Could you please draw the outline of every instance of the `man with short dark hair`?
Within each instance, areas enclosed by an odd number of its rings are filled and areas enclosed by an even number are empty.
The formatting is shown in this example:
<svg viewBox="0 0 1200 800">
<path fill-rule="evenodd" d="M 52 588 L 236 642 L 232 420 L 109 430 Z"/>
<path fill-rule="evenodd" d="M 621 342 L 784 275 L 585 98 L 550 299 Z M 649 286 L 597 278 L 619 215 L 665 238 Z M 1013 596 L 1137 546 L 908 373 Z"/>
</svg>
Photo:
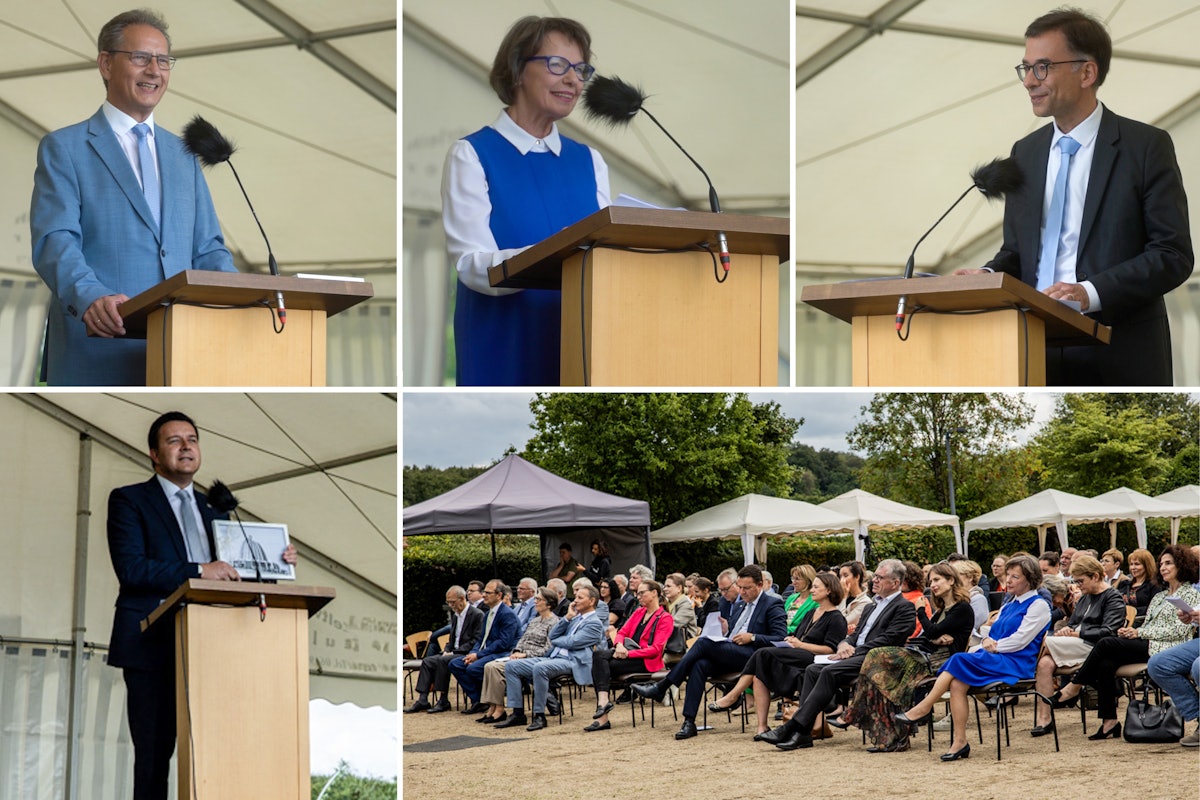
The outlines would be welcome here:
<svg viewBox="0 0 1200 800">
<path fill-rule="evenodd" d="M 1077 9 L 1059 8 L 1036 19 L 1025 31 L 1025 55 L 1016 69 L 1037 116 L 1053 118 L 1053 122 L 1016 142 L 1011 153 L 1024 175 L 1024 185 L 1006 195 L 1002 248 L 984 269 L 1009 273 L 1054 299 L 1072 302 L 1096 321 L 1113 327 L 1108 346 L 1054 346 L 1046 349 L 1047 385 L 1170 385 L 1172 381 L 1171 341 L 1164 295 L 1189 279 L 1194 263 L 1185 192 L 1171 137 L 1166 131 L 1116 115 L 1097 101 L 1097 90 L 1108 75 L 1113 45 L 1103 22 Z"/>
<path fill-rule="evenodd" d="M 1056 576 L 1059 575 L 1059 554 L 1053 551 L 1045 551 L 1039 558 L 1039 565 L 1043 574 L 1047 576 L 1052 575 Z"/>
<path fill-rule="evenodd" d="M 840 643 L 828 664 L 811 664 L 805 670 L 798 709 L 790 720 L 778 728 L 760 735 L 760 739 L 777 745 L 780 749 L 789 750 L 814 746 L 811 731 L 817 718 L 833 699 L 838 687 L 852 681 L 857 677 L 868 652 L 875 647 L 903 645 L 912 633 L 916 620 L 915 605 L 904 598 L 900 591 L 905 574 L 904 564 L 895 558 L 879 562 L 872 580 L 875 598 L 864 610 L 855 631 Z M 891 751 L 907 749 L 908 743 L 906 738 L 885 750 Z"/>
<path fill-rule="evenodd" d="M 493 579 L 486 584 L 483 594 L 487 609 L 479 642 L 469 652 L 450 661 L 448 668 L 457 681 L 467 699 L 466 707 L 461 714 L 482 714 L 488 707 L 480 702 L 483 668 L 488 662 L 511 653 L 518 637 L 516 616 L 510 607 L 502 602 L 508 587 L 498 580 Z"/>
<path fill-rule="evenodd" d="M 460 586 L 454 585 L 447 590 L 446 603 L 451 612 L 448 649 L 438 654 L 427 655 L 421 660 L 416 687 L 418 698 L 403 712 L 410 713 L 422 711 L 437 713 L 449 711 L 451 707 L 448 696 L 449 690 L 449 663 L 454 659 L 471 651 L 481 634 L 484 618 L 483 612 L 467 603 L 465 590 Z M 441 699 L 431 706 L 427 697 L 430 691 L 441 692 Z"/>
<path fill-rule="evenodd" d="M 124 322 L 117 310 L 121 303 L 184 270 L 235 271 L 199 163 L 179 138 L 155 124 L 153 113 L 166 91 L 174 63 L 166 22 L 151 11 L 138 10 L 121 13 L 106 23 L 98 35 L 96 62 L 106 89 L 106 101 L 89 120 L 49 133 L 40 141 L 29 217 L 33 265 L 51 292 L 43 371 L 51 385 L 144 385 L 146 340 L 125 336 Z"/>
<path fill-rule="evenodd" d="M 236 568 L 217 558 L 212 535 L 212 521 L 228 517 L 209 506 L 205 495 L 195 490 L 194 477 L 202 465 L 198 429 L 188 415 L 173 410 L 160 416 L 150 426 L 147 442 L 155 475 L 145 482 L 115 489 L 109 495 L 107 525 L 108 550 L 119 584 L 109 651 L 108 665 L 123 669 L 130 734 L 134 748 L 134 800 L 165 800 L 168 794 L 169 763 L 176 737 L 176 704 L 173 625 L 160 623 L 143 632 L 139 623 L 189 578 L 238 581 Z M 282 557 L 287 563 L 296 564 L 296 550 L 290 545 Z"/>
<path fill-rule="evenodd" d="M 635 684 L 633 691 L 640 696 L 657 701 L 666 697 L 668 688 L 687 681 L 683 710 L 683 724 L 674 737 L 679 740 L 697 736 L 695 718 L 703 698 L 706 679 L 711 676 L 742 669 L 756 650 L 783 639 L 786 633 L 786 616 L 782 601 L 765 593 L 761 569 L 756 565 L 747 565 L 737 572 L 737 585 L 742 603 L 731 619 L 727 638 L 719 640 L 700 637 L 672 668 L 666 678 L 656 683 Z"/>
</svg>

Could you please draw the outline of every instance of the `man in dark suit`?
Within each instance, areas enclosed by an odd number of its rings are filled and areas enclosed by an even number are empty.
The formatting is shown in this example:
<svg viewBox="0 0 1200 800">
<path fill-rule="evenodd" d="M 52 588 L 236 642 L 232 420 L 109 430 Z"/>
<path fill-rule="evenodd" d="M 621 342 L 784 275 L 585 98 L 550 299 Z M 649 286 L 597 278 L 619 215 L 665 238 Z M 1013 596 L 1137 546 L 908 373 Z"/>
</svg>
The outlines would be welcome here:
<svg viewBox="0 0 1200 800">
<path fill-rule="evenodd" d="M 418 698 L 403 712 L 408 713 L 423 711 L 434 713 L 449 711 L 451 707 L 448 697 L 450 672 L 449 663 L 454 659 L 471 651 L 482 634 L 484 613 L 467 602 L 465 589 L 455 584 L 446 593 L 446 603 L 451 612 L 451 622 L 449 629 L 448 649 L 440 653 L 426 656 L 421 660 L 416 687 Z M 431 706 L 427 696 L 431 690 L 442 694 L 441 699 Z"/>
<path fill-rule="evenodd" d="M 108 505 L 107 534 L 110 557 L 119 582 L 108 663 L 123 669 L 130 731 L 134 747 L 134 800 L 164 800 L 168 795 L 169 760 L 174 749 L 176 732 L 173 625 L 160 623 L 142 634 L 140 624 L 164 599 L 188 579 L 240 580 L 232 565 L 216 559 L 211 533 L 213 520 L 226 518 L 210 507 L 205 496 L 193 489 L 193 477 L 202 464 L 196 425 L 181 412 L 167 412 L 154 421 L 148 433 L 148 447 L 156 475 L 145 482 L 112 490 Z M 288 563 L 296 564 L 295 549 L 290 546 L 283 556 Z"/>
<path fill-rule="evenodd" d="M 1113 329 L 1109 345 L 1046 348 L 1047 380 L 1050 385 L 1171 385 L 1172 377 L 1171 346 L 1164 295 L 1188 279 L 1194 264 L 1185 191 L 1169 133 L 1116 115 L 1098 102 L 1097 91 L 1107 75 L 1112 53 L 1111 40 L 1101 21 L 1074 9 L 1058 9 L 1037 19 L 1027 28 L 1025 57 L 1017 70 L 1037 116 L 1053 118 L 1054 122 L 1017 142 L 1011 152 L 1025 175 L 1024 187 L 1006 196 L 1002 248 L 984 270 L 1008 272 L 1056 299 L 1077 302 L 1084 313 Z M 1063 192 L 1057 191 L 1056 180 L 1065 168 Z"/>
<path fill-rule="evenodd" d="M 483 592 L 484 602 L 487 608 L 479 643 L 469 652 L 450 661 L 449 669 L 459 684 L 468 701 L 462 714 L 480 714 L 488 710 L 487 705 L 480 703 L 483 669 L 488 662 L 510 653 L 515 645 L 518 637 L 518 624 L 516 616 L 512 609 L 502 602 L 503 597 L 508 591 L 508 587 L 498 580 L 492 580 L 487 583 Z"/>
<path fill-rule="evenodd" d="M 711 676 L 742 669 L 756 650 L 783 639 L 786 633 L 786 615 L 780 598 L 766 595 L 761 569 L 756 565 L 748 565 L 738 571 L 736 584 L 744 605 L 735 608 L 730 620 L 728 637 L 721 640 L 702 638 L 696 641 L 662 681 L 635 685 L 632 690 L 639 695 L 654 700 L 662 700 L 670 687 L 687 681 L 683 711 L 683 724 L 674 737 L 679 740 L 697 736 L 695 718 L 703 697 L 706 678 Z"/>
<path fill-rule="evenodd" d="M 828 664 L 811 664 L 806 668 L 802 685 L 799 708 L 788 722 L 776 729 L 760 735 L 760 739 L 786 750 L 812 747 L 811 730 L 816 719 L 832 700 L 838 687 L 852 681 L 857 677 L 868 652 L 875 647 L 903 645 L 913 632 L 916 621 L 915 605 L 903 597 L 900 591 L 905 574 L 903 562 L 893 559 L 887 559 L 879 563 L 872 580 L 875 599 L 871 605 L 865 608 L 854 633 L 841 642 Z"/>
</svg>

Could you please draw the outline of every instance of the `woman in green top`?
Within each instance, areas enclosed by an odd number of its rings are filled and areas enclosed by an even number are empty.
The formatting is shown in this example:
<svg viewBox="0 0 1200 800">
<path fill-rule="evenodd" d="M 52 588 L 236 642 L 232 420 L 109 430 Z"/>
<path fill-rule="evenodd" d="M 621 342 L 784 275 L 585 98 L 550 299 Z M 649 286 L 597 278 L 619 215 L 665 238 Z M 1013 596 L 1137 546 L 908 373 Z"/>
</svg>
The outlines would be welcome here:
<svg viewBox="0 0 1200 800">
<path fill-rule="evenodd" d="M 806 614 L 817 606 L 817 602 L 811 596 L 811 587 L 816 574 L 815 570 L 811 565 L 803 564 L 792 567 L 790 575 L 794 591 L 785 601 L 786 622 L 788 635 L 793 635 L 800 621 Z"/>
</svg>

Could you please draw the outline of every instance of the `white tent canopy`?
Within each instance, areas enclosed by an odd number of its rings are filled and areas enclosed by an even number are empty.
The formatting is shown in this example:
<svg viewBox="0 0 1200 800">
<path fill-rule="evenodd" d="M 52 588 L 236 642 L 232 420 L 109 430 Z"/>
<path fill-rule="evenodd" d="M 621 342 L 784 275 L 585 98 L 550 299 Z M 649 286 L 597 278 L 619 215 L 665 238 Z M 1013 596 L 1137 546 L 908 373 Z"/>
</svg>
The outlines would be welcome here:
<svg viewBox="0 0 1200 800">
<path fill-rule="evenodd" d="M 956 550 L 962 553 L 963 541 L 958 516 L 931 511 L 899 503 L 859 489 L 854 489 L 818 505 L 856 519 L 855 558 L 860 561 L 864 559 L 865 544 L 872 530 L 882 530 L 887 531 L 945 526 L 953 528 Z"/>
<path fill-rule="evenodd" d="M 964 526 L 964 555 L 970 533 L 975 530 L 1006 528 L 1037 527 L 1039 553 L 1045 551 L 1046 531 L 1052 527 L 1056 529 L 1061 551 L 1068 546 L 1068 524 L 1131 520 L 1136 518 L 1136 513 L 1127 508 L 1106 502 L 1052 489 L 1049 489 L 967 521 Z"/>
<path fill-rule="evenodd" d="M 1138 547 L 1143 549 L 1147 548 L 1147 533 L 1145 521 L 1148 518 L 1168 518 L 1177 519 L 1183 516 L 1187 516 L 1190 509 L 1184 503 L 1175 503 L 1149 496 L 1126 487 L 1119 488 L 1099 495 L 1092 499 L 1120 506 L 1133 515 Z M 1116 548 L 1116 519 L 1109 522 L 1110 534 L 1110 547 Z"/>
<path fill-rule="evenodd" d="M 970 184 L 969 172 L 977 165 L 1008 155 L 1014 142 L 1047 122 L 1034 116 L 1013 68 L 1024 56 L 1024 31 L 1029 23 L 1058 4 L 1042 0 L 967 3 L 962 0 L 796 0 L 795 9 L 796 204 L 794 222 L 796 285 L 899 274 L 914 243 Z M 1159 126 L 1171 133 L 1191 205 L 1192 242 L 1200 241 L 1200 215 L 1195 210 L 1200 191 L 1200 59 L 1195 52 L 1200 10 L 1194 0 L 1092 0 L 1081 5 L 1107 22 L 1115 47 L 1111 69 L 1098 98 L 1115 113 Z M 922 243 L 916 255 L 917 270 L 947 274 L 957 267 L 980 267 L 1000 249 L 1003 206 L 973 193 Z M 797 385 L 850 384 L 850 326 L 798 302 L 796 375 Z M 1166 296 L 1174 347 L 1174 372 L 1177 385 L 1200 384 L 1200 273 L 1194 273 L 1188 283 Z"/>
<path fill-rule="evenodd" d="M 377 299 L 330 320 L 329 334 L 330 384 L 395 385 L 396 224 L 396 4 L 391 0 L 336 3 L 329 0 L 158 0 L 152 5 L 169 23 L 176 63 L 167 93 L 155 112 L 156 123 L 178 133 L 193 115 L 202 115 L 239 146 L 233 161 L 253 202 L 284 274 L 321 272 L 364 277 L 373 283 Z M 45 133 L 90 117 L 103 102 L 104 90 L 95 64 L 97 35 L 104 22 L 135 5 L 123 0 L 91 0 L 85 3 L 6 2 L 0 5 L 0 172 L 5 178 L 0 195 L 0 278 L 15 282 L 0 289 L 0 331 L 7 342 L 0 350 L 0 385 L 31 383 L 49 295 L 32 268 L 28 216 L 38 141 Z M 228 166 L 208 171 L 208 181 L 226 239 L 240 271 L 267 272 L 267 249 Z"/>
<path fill-rule="evenodd" d="M 1171 517 L 1171 543 L 1177 542 L 1181 519 L 1185 517 L 1200 517 L 1200 485 L 1190 484 L 1159 495 L 1154 499 L 1172 503 L 1180 503 L 1187 509 L 1186 513 Z"/>
<path fill-rule="evenodd" d="M 107 496 L 113 487 L 144 481 L 151 475 L 145 434 L 160 412 L 181 409 L 199 424 L 203 464 L 196 482 L 203 488 L 219 477 L 238 495 L 242 519 L 286 523 L 300 554 L 297 584 L 333 586 L 338 597 L 309 622 L 311 696 L 394 709 L 396 700 L 397 429 L 395 397 L 380 394 L 286 393 L 109 394 L 105 393 L 0 394 L 0 447 L 6 456 L 0 470 L 0 538 L 5 556 L 0 563 L 0 728 L 21 745 L 0 749 L 0 776 L 20 775 L 48 787 L 69 761 L 89 786 L 86 796 L 108 800 L 128 788 L 128 736 L 120 671 L 103 665 L 118 587 L 105 544 Z M 75 708 L 79 753 L 69 748 L 68 715 Z"/>
<path fill-rule="evenodd" d="M 805 502 L 755 494 L 748 494 L 687 516 L 683 519 L 652 532 L 650 536 L 651 543 L 675 542 L 720 539 L 738 539 L 742 544 L 744 564 L 765 563 L 767 538 L 806 533 L 853 531 L 858 522 L 851 516 Z"/>
</svg>

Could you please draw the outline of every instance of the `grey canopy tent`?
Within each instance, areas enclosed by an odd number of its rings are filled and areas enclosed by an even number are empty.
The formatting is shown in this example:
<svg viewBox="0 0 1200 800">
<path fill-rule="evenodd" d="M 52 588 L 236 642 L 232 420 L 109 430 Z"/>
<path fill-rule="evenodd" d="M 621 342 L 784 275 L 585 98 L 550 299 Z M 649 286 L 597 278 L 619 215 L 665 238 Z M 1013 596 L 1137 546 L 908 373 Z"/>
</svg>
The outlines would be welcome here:
<svg viewBox="0 0 1200 800">
<path fill-rule="evenodd" d="M 641 562 L 653 567 L 649 536 L 649 503 L 641 500 L 631 500 L 581 486 L 534 465 L 519 456 L 510 454 L 482 475 L 446 493 L 403 509 L 403 532 L 405 536 L 462 533 L 487 533 L 492 535 L 493 576 L 496 572 L 495 532 L 530 533 L 540 536 L 543 574 L 555 564 L 559 545 L 570 544 L 577 559 L 589 564 L 588 546 L 594 538 L 607 542 L 615 572 Z"/>
</svg>

